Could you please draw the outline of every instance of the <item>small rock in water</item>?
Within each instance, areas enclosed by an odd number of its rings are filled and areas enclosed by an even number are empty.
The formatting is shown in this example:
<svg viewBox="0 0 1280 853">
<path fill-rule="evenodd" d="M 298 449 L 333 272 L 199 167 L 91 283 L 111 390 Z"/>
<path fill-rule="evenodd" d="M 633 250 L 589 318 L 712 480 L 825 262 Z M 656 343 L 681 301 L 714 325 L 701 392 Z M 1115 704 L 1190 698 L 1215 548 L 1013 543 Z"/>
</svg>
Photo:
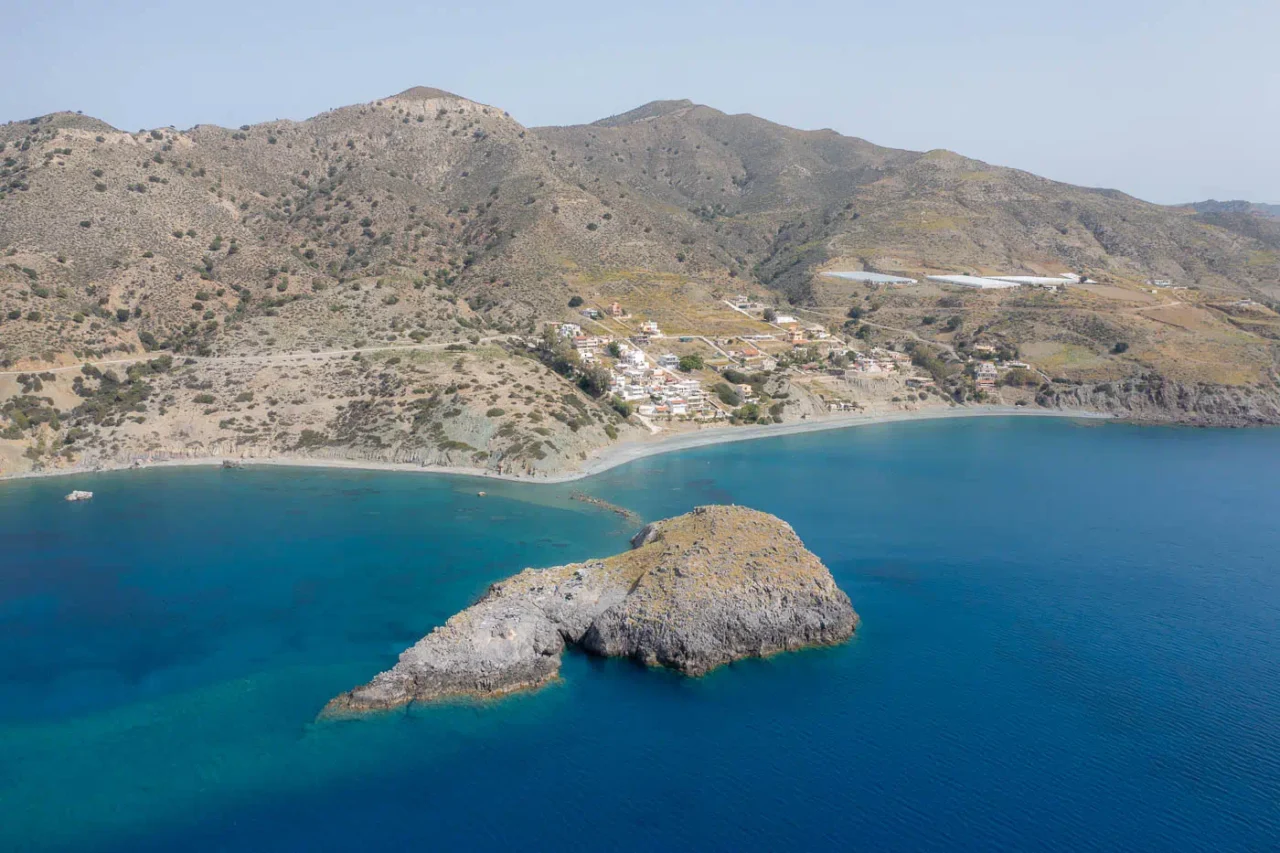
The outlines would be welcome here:
<svg viewBox="0 0 1280 853">
<path fill-rule="evenodd" d="M 64 499 L 69 502 L 85 501 L 93 498 L 93 493 L 88 491 L 74 490 L 68 494 Z"/>
</svg>

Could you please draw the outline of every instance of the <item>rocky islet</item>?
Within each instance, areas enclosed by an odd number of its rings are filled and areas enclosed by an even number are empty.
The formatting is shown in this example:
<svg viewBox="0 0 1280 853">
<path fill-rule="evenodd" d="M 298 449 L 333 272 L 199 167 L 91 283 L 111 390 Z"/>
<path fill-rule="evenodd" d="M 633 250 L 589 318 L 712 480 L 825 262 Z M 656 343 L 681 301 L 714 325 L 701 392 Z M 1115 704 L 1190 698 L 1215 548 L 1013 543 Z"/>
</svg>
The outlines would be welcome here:
<svg viewBox="0 0 1280 853">
<path fill-rule="evenodd" d="M 529 569 L 493 585 L 477 603 L 458 613 L 402 654 L 396 666 L 328 703 L 321 716 L 339 717 L 395 708 L 412 702 L 461 697 L 490 697 L 537 687 L 557 677 L 565 645 L 574 644 L 595 655 L 622 656 L 696 677 L 731 661 L 841 642 L 853 635 L 860 621 L 847 595 L 839 589 L 827 568 L 804 545 L 789 525 L 772 515 L 737 506 L 704 506 L 684 515 L 648 525 L 632 539 L 632 550 L 608 558 L 543 569 Z"/>
</svg>

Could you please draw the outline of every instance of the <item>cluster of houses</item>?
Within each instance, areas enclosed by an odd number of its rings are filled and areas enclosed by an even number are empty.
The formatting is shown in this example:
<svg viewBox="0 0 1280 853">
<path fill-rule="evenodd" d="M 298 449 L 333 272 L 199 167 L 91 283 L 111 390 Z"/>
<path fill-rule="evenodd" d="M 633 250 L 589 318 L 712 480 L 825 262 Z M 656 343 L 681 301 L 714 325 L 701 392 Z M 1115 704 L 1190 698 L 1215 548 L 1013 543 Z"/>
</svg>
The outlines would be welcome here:
<svg viewBox="0 0 1280 853">
<path fill-rule="evenodd" d="M 656 321 L 646 320 L 634 326 L 628 325 L 626 337 L 586 333 L 580 324 L 569 322 L 559 324 L 558 333 L 570 341 L 583 363 L 592 363 L 607 355 L 610 366 L 609 393 L 634 406 L 637 413 L 647 417 L 710 420 L 727 418 L 726 410 L 717 403 L 716 396 L 694 376 L 679 371 L 680 357 L 672 352 L 650 355 L 644 348 L 665 336 Z M 834 374 L 870 377 L 902 376 L 908 388 L 923 389 L 935 385 L 931 378 L 915 374 L 908 354 L 875 347 L 864 353 L 821 325 L 805 325 L 789 314 L 768 314 L 777 332 L 750 334 L 708 341 L 723 357 L 708 360 L 708 366 L 732 367 L 750 372 L 773 371 L 779 367 L 778 343 L 818 356 L 818 361 L 807 360 L 799 369 L 809 371 L 825 369 Z M 1031 369 L 1024 362 L 999 362 L 995 357 L 996 349 L 989 345 L 974 345 L 976 386 L 993 391 L 1003 373 L 1016 368 Z M 583 309 L 582 315 L 594 320 L 604 316 L 617 320 L 631 317 L 616 301 L 604 308 Z M 766 312 L 770 310 L 741 294 L 725 302 L 739 312 Z M 743 402 L 753 401 L 754 393 L 748 384 L 737 387 Z M 855 406 L 849 402 L 830 403 L 833 412 Z M 680 343 L 693 342 L 694 337 L 679 337 Z M 765 343 L 772 344 L 773 354 L 764 350 Z"/>
<path fill-rule="evenodd" d="M 655 322 L 646 322 L 641 325 L 641 332 L 628 341 L 600 335 L 586 335 L 577 323 L 560 323 L 557 333 L 570 340 L 582 363 L 593 363 L 604 353 L 616 353 L 610 375 L 610 393 L 629 403 L 635 403 L 637 412 L 643 416 L 659 416 L 705 418 L 724 418 L 725 414 L 712 404 L 698 379 L 678 374 L 679 357 L 670 353 L 659 356 L 655 364 L 638 344 L 665 337 Z"/>
<path fill-rule="evenodd" d="M 646 354 L 637 347 L 619 343 L 621 356 L 616 362 L 611 375 L 610 392 L 628 403 L 636 403 L 636 411 L 643 416 L 691 417 L 700 419 L 725 417 L 723 413 L 711 403 L 700 382 L 695 378 L 681 375 L 676 370 L 680 359 L 673 354 L 665 354 L 659 357 L 656 365 L 651 365 Z"/>
<path fill-rule="evenodd" d="M 850 361 L 849 370 L 856 373 L 867 375 L 889 374 L 904 368 L 910 364 L 910 357 L 904 353 L 877 348 L 872 349 L 869 353 L 858 352 L 850 350 L 848 354 Z"/>
<path fill-rule="evenodd" d="M 1029 364 L 1019 361 L 1002 361 L 996 358 L 997 348 L 989 344 L 978 343 L 971 348 L 976 361 L 974 366 L 975 376 L 975 383 L 979 389 L 988 390 L 994 390 L 1001 375 L 1013 369 L 1033 370 Z"/>
</svg>

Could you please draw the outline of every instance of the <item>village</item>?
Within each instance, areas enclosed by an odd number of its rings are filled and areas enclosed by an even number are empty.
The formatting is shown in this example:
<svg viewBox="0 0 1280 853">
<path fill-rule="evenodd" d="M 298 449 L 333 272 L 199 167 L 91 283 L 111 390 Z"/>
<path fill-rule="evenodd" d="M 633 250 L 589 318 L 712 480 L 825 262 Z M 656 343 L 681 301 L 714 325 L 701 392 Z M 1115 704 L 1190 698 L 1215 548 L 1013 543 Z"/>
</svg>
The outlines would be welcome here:
<svg viewBox="0 0 1280 853">
<path fill-rule="evenodd" d="M 926 403 L 951 404 L 927 366 L 916 363 L 910 352 L 868 344 L 843 329 L 801 320 L 795 315 L 740 294 L 721 301 L 719 309 L 740 322 L 734 334 L 725 334 L 723 322 L 710 323 L 711 329 L 683 328 L 670 334 L 655 320 L 634 315 L 620 302 L 580 308 L 577 320 L 552 324 L 553 334 L 572 348 L 581 367 L 607 371 L 609 399 L 656 431 L 655 422 L 700 424 L 781 421 L 787 404 L 798 404 L 796 386 L 807 391 L 808 407 L 799 407 L 798 418 L 863 410 L 869 402 L 910 410 Z M 1016 370 L 1034 377 L 1038 372 L 1029 364 L 1011 359 L 994 345 L 978 343 L 966 357 L 964 370 L 979 398 L 995 394 L 1001 379 Z"/>
</svg>

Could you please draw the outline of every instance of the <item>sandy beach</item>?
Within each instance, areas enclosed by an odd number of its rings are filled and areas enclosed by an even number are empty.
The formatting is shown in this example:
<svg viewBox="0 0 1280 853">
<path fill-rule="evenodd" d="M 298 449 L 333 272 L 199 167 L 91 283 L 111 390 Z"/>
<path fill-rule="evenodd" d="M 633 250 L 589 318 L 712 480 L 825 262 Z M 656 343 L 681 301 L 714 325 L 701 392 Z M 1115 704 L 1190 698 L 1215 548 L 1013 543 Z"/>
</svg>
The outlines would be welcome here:
<svg viewBox="0 0 1280 853">
<path fill-rule="evenodd" d="M 473 467 L 427 466 L 406 463 L 282 456 L 278 457 L 242 458 L 227 455 L 157 460 L 140 459 L 116 464 L 19 473 L 0 477 L 0 481 L 45 477 L 61 477 L 114 471 L 222 465 L 227 459 L 243 466 L 303 467 L 441 474 L 532 483 L 554 484 L 580 480 L 642 458 L 683 450 L 725 443 L 889 423 L 975 417 L 1047 417 L 1104 420 L 1115 419 L 1109 414 L 1086 411 L 1031 409 L 1009 406 L 953 408 L 865 415 L 842 414 L 792 423 L 713 428 L 608 446 L 587 460 L 575 471 L 549 475 L 503 474 Z"/>
</svg>

